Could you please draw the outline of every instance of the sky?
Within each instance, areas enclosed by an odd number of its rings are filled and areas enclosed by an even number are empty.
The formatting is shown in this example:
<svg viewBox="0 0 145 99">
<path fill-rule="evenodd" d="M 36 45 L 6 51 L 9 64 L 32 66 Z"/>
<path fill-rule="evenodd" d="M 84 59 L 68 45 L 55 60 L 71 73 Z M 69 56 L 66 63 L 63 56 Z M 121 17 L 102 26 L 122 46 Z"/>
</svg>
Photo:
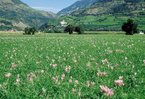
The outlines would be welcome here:
<svg viewBox="0 0 145 99">
<path fill-rule="evenodd" d="M 23 2 L 27 4 L 31 7 L 37 9 L 42 10 L 55 12 L 56 13 L 66 7 L 67 7 L 77 1 L 78 0 L 20 0 Z"/>
</svg>

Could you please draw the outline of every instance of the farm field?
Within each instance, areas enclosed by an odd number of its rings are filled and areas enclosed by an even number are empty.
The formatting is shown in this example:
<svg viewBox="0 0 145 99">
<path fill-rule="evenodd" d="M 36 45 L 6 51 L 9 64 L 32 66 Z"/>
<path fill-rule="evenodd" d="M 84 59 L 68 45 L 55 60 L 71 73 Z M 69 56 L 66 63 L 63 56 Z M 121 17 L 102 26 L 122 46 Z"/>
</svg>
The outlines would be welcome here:
<svg viewBox="0 0 145 99">
<path fill-rule="evenodd" d="M 11 35 L 2 33 L 0 36 L 0 94 L 0 99 L 64 99 L 104 99 L 108 98 L 115 99 L 145 99 L 145 35 L 139 35 L 127 36 L 123 34 L 113 34 L 103 35 L 99 34 L 93 35 L 79 35 L 57 34 L 46 34 L 30 36 L 18 34 Z"/>
<path fill-rule="evenodd" d="M 133 17 L 132 15 L 132 17 L 120 15 L 115 15 L 117 16 L 111 15 L 102 15 L 98 17 L 99 16 L 93 16 L 89 15 L 87 16 L 76 17 L 72 16 L 67 17 L 65 16 L 60 18 L 67 20 L 66 21 L 72 24 L 82 24 L 84 28 L 84 29 L 88 29 L 88 30 L 92 29 L 94 30 L 98 29 L 96 30 L 101 30 L 103 27 L 104 31 L 105 29 L 110 30 L 120 30 L 123 23 L 127 21 L 126 20 L 130 18 L 135 20 L 133 21 L 138 24 L 138 29 L 141 30 L 145 30 L 144 24 L 145 22 L 144 16 L 135 16 Z"/>
</svg>

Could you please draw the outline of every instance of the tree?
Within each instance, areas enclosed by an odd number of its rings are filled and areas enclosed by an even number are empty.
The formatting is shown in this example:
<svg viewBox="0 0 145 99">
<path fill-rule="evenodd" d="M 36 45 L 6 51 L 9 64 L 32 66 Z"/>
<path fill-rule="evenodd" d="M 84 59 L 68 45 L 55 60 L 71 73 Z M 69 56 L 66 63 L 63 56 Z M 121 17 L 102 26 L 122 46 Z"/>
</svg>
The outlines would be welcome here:
<svg viewBox="0 0 145 99">
<path fill-rule="evenodd" d="M 84 31 L 82 27 L 81 26 L 77 26 L 69 25 L 65 27 L 64 32 L 69 32 L 69 34 L 72 34 L 74 31 L 78 33 L 78 34 L 82 34 Z"/>
<path fill-rule="evenodd" d="M 74 26 L 73 25 L 69 25 L 65 27 L 64 32 L 69 32 L 69 34 L 72 34 L 74 30 Z"/>
<path fill-rule="evenodd" d="M 84 32 L 82 27 L 80 26 L 76 26 L 74 30 L 76 32 L 79 34 L 82 34 Z"/>
<path fill-rule="evenodd" d="M 35 27 L 31 27 L 33 28 L 30 28 L 30 32 L 33 36 L 34 35 L 36 31 L 37 31 Z"/>
<path fill-rule="evenodd" d="M 137 33 L 138 29 L 137 28 L 137 24 L 135 23 L 134 22 L 132 19 L 128 19 L 127 22 L 123 23 L 122 28 L 122 30 L 126 32 L 126 35 L 134 35 L 132 34 Z"/>
<path fill-rule="evenodd" d="M 29 28 L 27 26 L 24 30 L 25 33 L 23 34 L 29 34 Z"/>
<path fill-rule="evenodd" d="M 30 35 L 34 35 L 36 31 L 37 31 L 35 27 L 31 27 L 31 28 L 26 27 L 24 31 L 26 32 L 23 34 Z"/>
</svg>

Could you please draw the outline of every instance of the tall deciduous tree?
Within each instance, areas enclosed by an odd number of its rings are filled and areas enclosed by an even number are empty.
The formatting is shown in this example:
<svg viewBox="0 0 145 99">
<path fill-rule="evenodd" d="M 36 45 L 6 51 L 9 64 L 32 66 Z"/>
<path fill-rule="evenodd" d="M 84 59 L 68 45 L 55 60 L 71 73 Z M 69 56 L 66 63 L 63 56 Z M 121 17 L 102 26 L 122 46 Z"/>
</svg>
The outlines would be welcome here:
<svg viewBox="0 0 145 99">
<path fill-rule="evenodd" d="M 132 19 L 128 19 L 127 22 L 123 23 L 122 28 L 122 30 L 126 32 L 126 35 L 134 35 L 132 34 L 137 33 L 138 29 L 137 31 L 137 25 Z"/>
<path fill-rule="evenodd" d="M 64 30 L 64 32 L 69 32 L 69 34 L 72 34 L 74 30 L 74 26 L 72 25 L 68 25 Z"/>
</svg>

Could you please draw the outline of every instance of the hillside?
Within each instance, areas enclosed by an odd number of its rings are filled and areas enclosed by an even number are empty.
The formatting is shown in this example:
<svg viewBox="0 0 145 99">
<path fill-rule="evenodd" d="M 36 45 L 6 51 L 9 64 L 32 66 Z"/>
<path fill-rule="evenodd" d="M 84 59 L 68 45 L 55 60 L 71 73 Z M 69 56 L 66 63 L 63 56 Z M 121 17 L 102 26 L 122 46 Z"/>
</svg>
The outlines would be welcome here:
<svg viewBox="0 0 145 99">
<path fill-rule="evenodd" d="M 70 7 L 72 6 L 72 5 L 66 9 L 70 9 L 70 11 L 68 11 L 72 13 L 64 13 L 63 10 L 58 13 L 60 15 L 61 15 L 61 18 L 66 20 L 68 23 L 73 24 L 82 25 L 84 26 L 86 30 L 121 30 L 121 26 L 128 18 L 132 18 L 138 25 L 140 30 L 145 30 L 145 18 L 144 20 L 145 14 L 145 0 L 96 0 L 91 3 L 89 4 L 91 5 L 87 5 L 80 8 L 77 7 L 77 5 L 74 5 L 78 2 L 80 2 L 80 5 L 84 3 L 86 1 L 90 1 L 88 0 L 80 0 L 82 1 L 77 1 L 77 2 L 73 4 L 74 7 L 79 9 L 71 11 Z M 62 12 L 64 14 L 61 14 Z"/>
<path fill-rule="evenodd" d="M 63 15 L 70 14 L 74 11 L 76 11 L 81 9 L 86 8 L 91 5 L 97 1 L 99 0 L 78 0 L 78 1 L 68 7 L 63 9 L 59 12 L 58 11 L 58 15 Z"/>
<path fill-rule="evenodd" d="M 115 0 L 117 1 L 111 0 L 101 0 L 97 2 L 92 4 L 92 5 L 88 7 L 83 9 L 77 10 L 71 13 L 73 15 L 94 15 L 109 14 L 113 14 L 128 15 L 145 15 L 145 2 L 140 0 L 136 1 L 135 0 L 133 1 L 129 0 L 131 1 L 117 0 L 119 1 Z"/>
<path fill-rule="evenodd" d="M 57 14 L 62 15 L 78 15 L 76 16 L 85 15 L 94 15 L 109 14 L 113 14 L 130 15 L 140 15 L 144 14 L 145 16 L 145 0 L 80 0 L 70 6 L 64 9 Z"/>
<path fill-rule="evenodd" d="M 13 30 L 11 29 L 17 30 L 21 30 L 25 28 L 25 27 L 32 26 L 37 26 L 35 27 L 39 26 L 44 23 L 48 21 L 49 20 L 51 20 L 54 16 L 54 14 L 43 11 L 36 10 L 31 8 L 27 5 L 19 0 L 0 0 L 0 30 Z"/>
</svg>

